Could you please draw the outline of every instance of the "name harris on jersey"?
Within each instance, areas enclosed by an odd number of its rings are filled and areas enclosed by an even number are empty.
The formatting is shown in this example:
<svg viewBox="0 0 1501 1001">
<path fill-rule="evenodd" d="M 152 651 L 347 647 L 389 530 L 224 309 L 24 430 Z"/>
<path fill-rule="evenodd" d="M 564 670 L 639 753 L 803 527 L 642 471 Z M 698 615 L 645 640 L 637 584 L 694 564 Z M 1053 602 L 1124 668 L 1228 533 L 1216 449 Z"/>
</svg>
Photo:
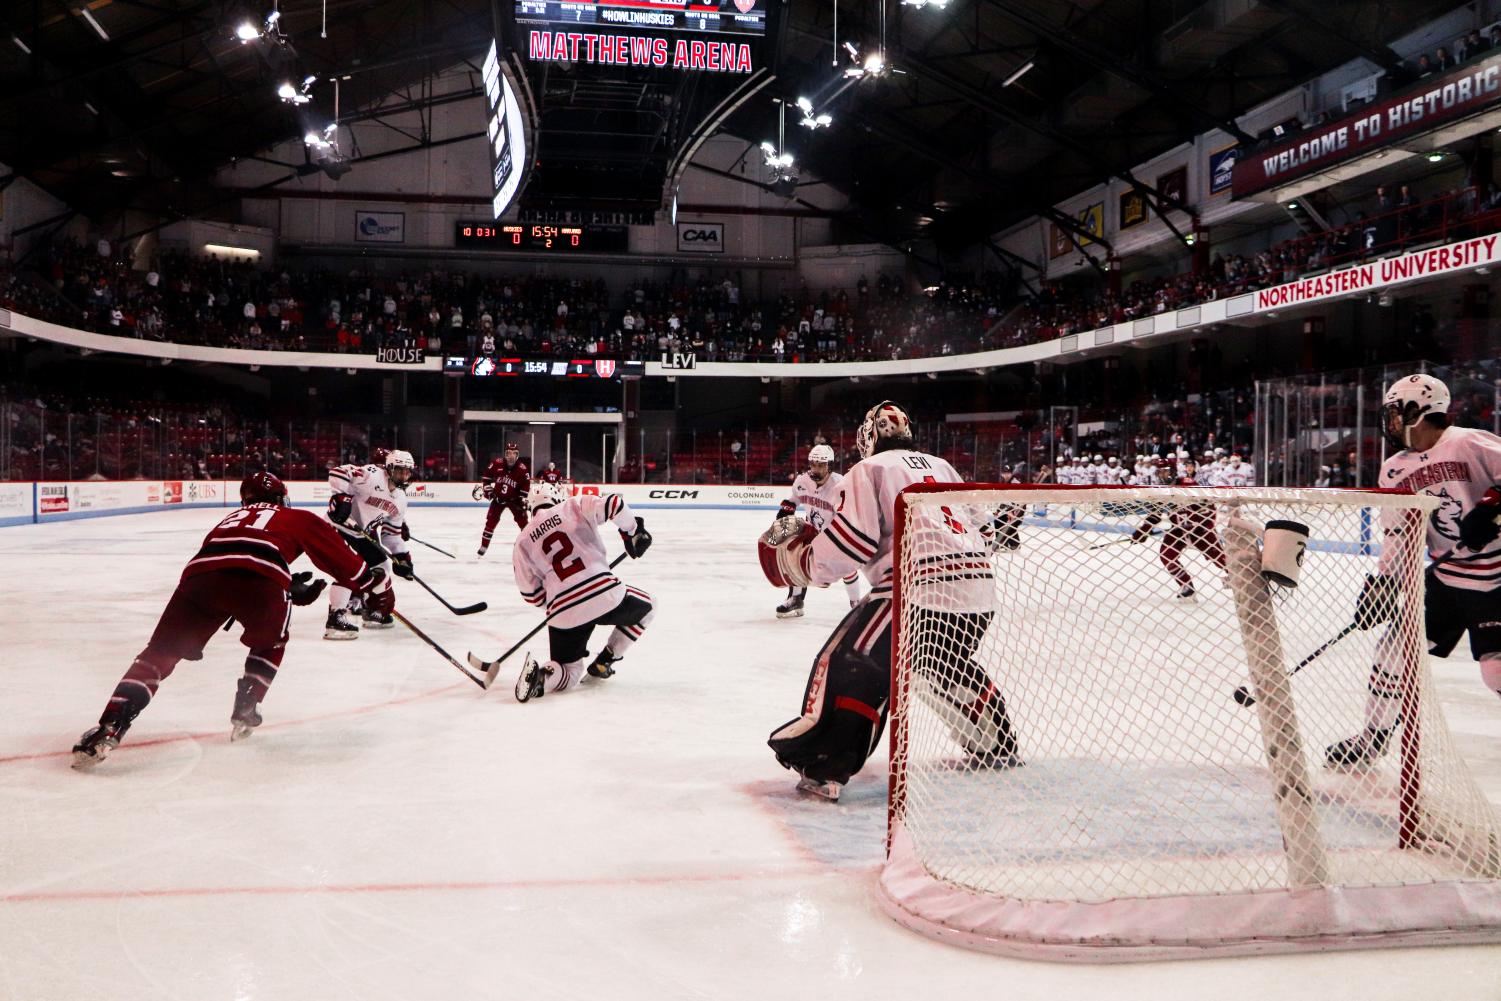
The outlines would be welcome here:
<svg viewBox="0 0 1501 1001">
<path fill-rule="evenodd" d="M 560 528 L 563 524 L 560 514 L 553 513 L 529 531 L 529 539 L 533 542 L 539 541 L 543 535 L 552 530 Z"/>
</svg>

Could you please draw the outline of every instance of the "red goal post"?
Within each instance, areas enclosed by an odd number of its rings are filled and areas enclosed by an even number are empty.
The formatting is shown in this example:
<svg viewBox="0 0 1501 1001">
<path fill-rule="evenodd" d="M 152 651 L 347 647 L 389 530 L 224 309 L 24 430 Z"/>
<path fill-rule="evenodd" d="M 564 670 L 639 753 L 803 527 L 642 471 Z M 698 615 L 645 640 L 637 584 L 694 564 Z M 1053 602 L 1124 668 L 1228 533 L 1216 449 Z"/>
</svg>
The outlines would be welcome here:
<svg viewBox="0 0 1501 1001">
<path fill-rule="evenodd" d="M 882 903 L 899 921 L 926 934 L 989 951 L 1032 957 L 1100 961 L 1496 940 L 1501 937 L 1501 823 L 1453 747 L 1424 655 L 1422 533 L 1436 500 L 1393 491 L 920 483 L 902 491 L 894 511 L 892 680 L 887 861 L 881 876 Z M 1006 702 L 1024 765 L 1005 769 L 972 755 L 976 737 L 954 693 L 988 676 Z M 1310 539 L 1296 588 L 1278 588 L 1262 576 L 1260 536 L 1268 521 L 1306 524 Z M 1292 667 L 1348 624 L 1367 573 L 1395 576 L 1402 598 L 1386 624 L 1349 633 L 1303 671 Z M 1400 717 L 1390 748 L 1359 768 L 1331 767 L 1328 749 L 1361 730 L 1374 703 Z M 943 553 L 984 545 L 991 554 L 988 572 L 944 573 Z M 1412 542 L 1382 557 L 1372 522 L 1400 530 Z M 1242 685 L 1257 695 L 1254 705 L 1239 705 L 1231 694 Z M 1131 545 L 1132 532 L 1148 522 L 1156 533 Z M 1183 575 L 1192 580 L 1193 597 L 1178 598 Z"/>
</svg>

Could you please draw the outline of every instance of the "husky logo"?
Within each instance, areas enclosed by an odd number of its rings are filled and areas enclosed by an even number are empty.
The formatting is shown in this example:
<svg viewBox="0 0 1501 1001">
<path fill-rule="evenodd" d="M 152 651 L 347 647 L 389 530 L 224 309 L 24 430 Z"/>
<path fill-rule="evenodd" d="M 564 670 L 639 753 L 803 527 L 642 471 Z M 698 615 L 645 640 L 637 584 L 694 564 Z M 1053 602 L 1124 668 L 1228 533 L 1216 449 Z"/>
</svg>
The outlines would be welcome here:
<svg viewBox="0 0 1501 1001">
<path fill-rule="evenodd" d="M 1447 540 L 1459 541 L 1459 522 L 1463 512 L 1461 503 L 1444 489 L 1440 489 L 1436 494 L 1430 494 L 1440 500 L 1440 506 L 1432 512 L 1430 518 L 1432 526 L 1436 532 Z"/>
<path fill-rule="evenodd" d="M 601 378 L 608 379 L 612 377 L 617 363 L 613 360 L 596 360 L 594 363 L 596 374 Z"/>
</svg>

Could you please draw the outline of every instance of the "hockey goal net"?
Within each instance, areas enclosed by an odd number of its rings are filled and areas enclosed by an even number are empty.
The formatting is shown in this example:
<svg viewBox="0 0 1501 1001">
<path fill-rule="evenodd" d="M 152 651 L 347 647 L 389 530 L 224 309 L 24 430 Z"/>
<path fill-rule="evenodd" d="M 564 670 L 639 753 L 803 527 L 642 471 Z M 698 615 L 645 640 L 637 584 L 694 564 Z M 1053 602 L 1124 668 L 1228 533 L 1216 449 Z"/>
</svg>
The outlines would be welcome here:
<svg viewBox="0 0 1501 1001">
<path fill-rule="evenodd" d="M 1005 954 L 1095 961 L 1495 940 L 1501 930 L 1501 823 L 1454 747 L 1425 661 L 1422 548 L 1394 547 L 1383 564 L 1402 592 L 1386 623 L 1346 631 L 1367 574 L 1378 573 L 1383 523 L 1418 541 L 1435 500 L 1403 494 L 1330 490 L 972 486 L 927 484 L 904 491 L 896 508 L 889 854 L 880 879 L 883 904 L 902 923 L 934 936 Z M 1269 583 L 1262 573 L 1261 536 L 1269 521 L 1306 525 L 1309 538 L 1297 587 Z M 1399 725 L 1363 760 L 1340 760 L 1339 743 L 1366 730 L 1368 702 Z M 1296 670 L 1301 660 L 1343 632 L 1320 656 Z"/>
</svg>

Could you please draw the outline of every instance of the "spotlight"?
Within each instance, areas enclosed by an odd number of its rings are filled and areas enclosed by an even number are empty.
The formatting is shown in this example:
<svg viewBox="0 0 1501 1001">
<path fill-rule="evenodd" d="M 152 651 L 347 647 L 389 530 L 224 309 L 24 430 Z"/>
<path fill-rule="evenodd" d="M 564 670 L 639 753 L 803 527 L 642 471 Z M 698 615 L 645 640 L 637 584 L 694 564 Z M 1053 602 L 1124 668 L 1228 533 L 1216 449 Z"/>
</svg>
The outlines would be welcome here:
<svg viewBox="0 0 1501 1001">
<path fill-rule="evenodd" d="M 283 102 L 295 105 L 302 105 L 308 103 L 312 100 L 310 93 L 311 88 L 317 79 L 315 75 L 309 75 L 303 81 L 300 88 L 296 87 L 289 81 L 284 81 L 278 86 L 277 95 Z"/>
<path fill-rule="evenodd" d="M 1435 151 L 1428 154 L 1426 158 L 1428 162 L 1433 163 L 1441 162 L 1444 158 L 1444 153 L 1440 151 Z"/>
<path fill-rule="evenodd" d="M 799 96 L 795 102 L 796 106 L 802 111 L 805 116 L 811 116 L 813 112 L 813 105 L 811 100 L 804 96 Z"/>
<path fill-rule="evenodd" d="M 868 74 L 878 76 L 884 71 L 885 65 L 882 57 L 880 53 L 875 53 L 866 58 L 863 65 L 864 72 Z"/>
<path fill-rule="evenodd" d="M 246 43 L 258 40 L 261 36 L 261 30 L 256 27 L 252 22 L 244 21 L 236 28 L 235 35 L 242 43 Z"/>
</svg>

